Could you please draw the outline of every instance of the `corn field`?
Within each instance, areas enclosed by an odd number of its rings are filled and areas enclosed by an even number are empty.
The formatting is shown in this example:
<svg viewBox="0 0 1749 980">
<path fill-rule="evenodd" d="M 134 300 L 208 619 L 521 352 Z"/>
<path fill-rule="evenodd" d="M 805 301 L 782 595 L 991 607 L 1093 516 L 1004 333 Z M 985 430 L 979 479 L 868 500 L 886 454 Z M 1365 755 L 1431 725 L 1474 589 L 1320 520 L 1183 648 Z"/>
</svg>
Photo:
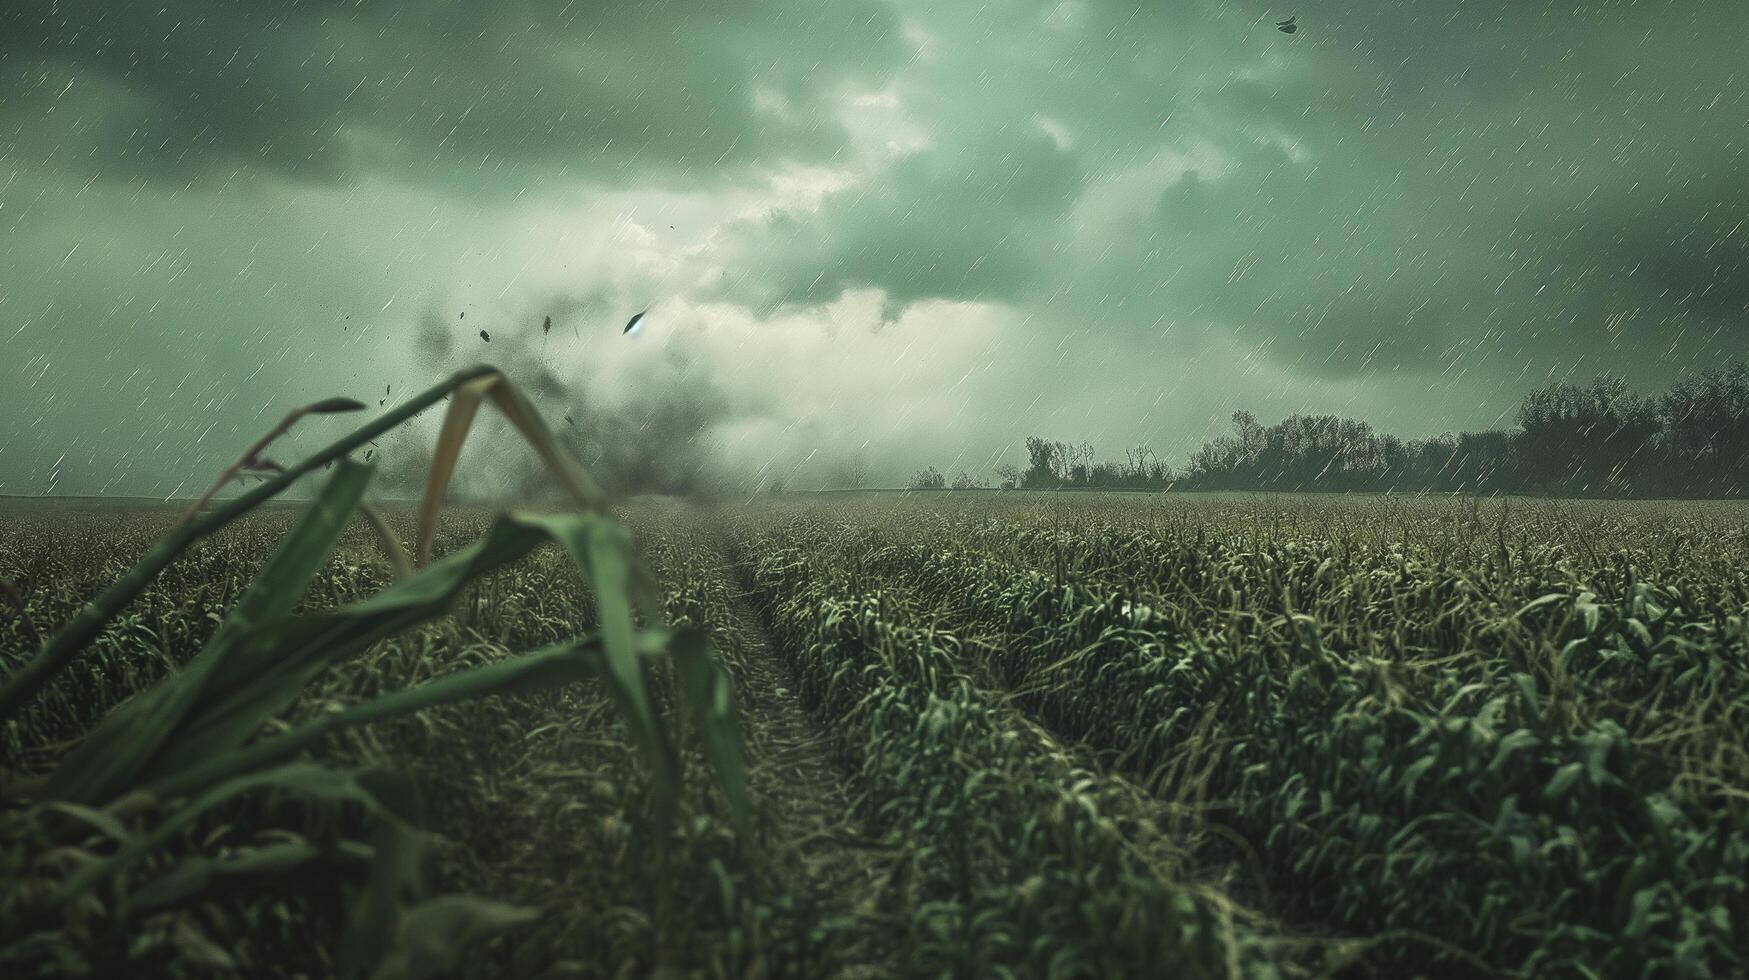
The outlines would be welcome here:
<svg viewBox="0 0 1749 980">
<path fill-rule="evenodd" d="M 277 617 L 274 644 L 315 629 L 323 664 L 275 688 L 218 685 L 133 769 L 118 768 L 157 694 L 225 647 L 255 672 L 278 670 L 253 628 L 227 626 L 317 508 L 264 505 L 191 545 L 8 719 L 0 736 L 1 950 L 8 976 L 951 977 L 1725 977 L 1749 975 L 1749 509 L 1740 504 L 1234 495 L 1017 493 L 791 497 L 743 502 L 632 501 L 603 521 L 630 531 L 627 565 L 572 547 L 584 530 L 451 510 L 413 578 L 394 556 L 426 534 L 412 509 L 330 521 L 333 542 Z M 16 595 L 0 609 L 0 669 L 10 674 L 178 525 L 170 507 L 0 503 L 0 574 Z M 419 600 L 392 632 L 355 625 Z M 651 601 L 628 600 L 627 567 L 647 570 Z M 493 564 L 480 557 L 519 531 L 519 554 Z M 419 585 L 448 567 L 454 588 Z"/>
</svg>

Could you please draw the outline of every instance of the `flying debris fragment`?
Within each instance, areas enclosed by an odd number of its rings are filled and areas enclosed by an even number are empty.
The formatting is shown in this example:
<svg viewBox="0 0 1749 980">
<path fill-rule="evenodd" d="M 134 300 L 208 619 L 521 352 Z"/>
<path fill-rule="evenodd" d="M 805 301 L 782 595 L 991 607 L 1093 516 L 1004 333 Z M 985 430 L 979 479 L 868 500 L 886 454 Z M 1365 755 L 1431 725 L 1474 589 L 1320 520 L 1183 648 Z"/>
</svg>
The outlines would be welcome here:
<svg viewBox="0 0 1749 980">
<path fill-rule="evenodd" d="M 465 319 L 465 311 L 463 311 L 459 314 L 458 319 Z"/>
<path fill-rule="evenodd" d="M 486 330 L 482 329 L 479 333 L 482 340 L 489 343 L 490 341 L 490 336 Z"/>
<path fill-rule="evenodd" d="M 544 317 L 543 326 L 543 336 L 549 334 L 551 329 L 552 323 L 550 315 Z"/>
<path fill-rule="evenodd" d="M 387 383 L 385 386 L 385 397 L 391 392 L 392 387 L 392 383 Z"/>
<path fill-rule="evenodd" d="M 621 336 L 633 333 L 633 331 L 639 328 L 647 312 L 643 311 L 633 316 L 627 323 Z"/>
<path fill-rule="evenodd" d="M 1288 34 L 1294 34 L 1297 30 L 1297 26 L 1294 22 L 1298 15 L 1292 15 L 1287 20 L 1276 23 L 1277 28 L 1282 32 Z"/>
<path fill-rule="evenodd" d="M 573 417 L 569 414 L 566 414 L 564 417 L 567 423 L 574 426 L 575 424 Z"/>
</svg>

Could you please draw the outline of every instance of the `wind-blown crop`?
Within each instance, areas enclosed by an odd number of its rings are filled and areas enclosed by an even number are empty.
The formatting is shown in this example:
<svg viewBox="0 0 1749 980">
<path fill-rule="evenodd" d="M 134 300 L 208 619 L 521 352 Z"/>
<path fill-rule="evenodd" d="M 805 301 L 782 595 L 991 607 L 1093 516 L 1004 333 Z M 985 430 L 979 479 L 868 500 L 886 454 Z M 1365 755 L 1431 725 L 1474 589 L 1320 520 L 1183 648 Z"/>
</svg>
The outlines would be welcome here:
<svg viewBox="0 0 1749 980">
<path fill-rule="evenodd" d="M 92 643 L 146 586 L 188 548 L 288 488 L 301 476 L 333 463 L 336 471 L 191 661 L 109 713 L 47 774 L 5 787 L 14 804 L 3 824 L 15 877 L 0 905 L 0 955 L 18 967 L 84 956 L 68 938 L 80 935 L 125 950 L 136 925 L 148 916 L 246 881 L 267 885 L 323 864 L 361 864 L 367 868 L 338 965 L 345 976 L 425 976 L 454 964 L 472 938 L 528 923 L 531 911 L 463 895 L 429 896 L 425 886 L 416 788 L 396 773 L 370 768 L 346 770 L 297 760 L 337 732 L 491 695 L 593 681 L 607 689 L 650 772 L 657 827 L 666 826 L 678 807 L 680 773 L 673 745 L 645 681 L 651 659 L 672 663 L 693 729 L 738 822 L 746 813 L 745 777 L 727 678 L 696 632 L 634 629 L 634 601 L 658 614 L 649 576 L 633 558 L 629 534 L 605 511 L 605 500 L 508 380 L 489 367 L 460 373 L 244 495 L 177 526 L 112 586 L 74 616 L 0 688 L 0 721 L 10 722 L 57 676 L 91 653 Z M 565 551 L 595 596 L 597 632 L 448 674 L 274 731 L 270 725 L 311 683 L 390 636 L 445 613 L 462 590 L 550 542 Z M 418 521 L 418 572 L 360 601 L 319 612 L 297 613 L 296 607 L 357 512 L 374 470 L 345 455 L 447 395 L 450 401 Z M 477 405 L 488 398 L 512 421 L 573 500 L 574 512 L 504 514 L 476 541 L 428 563 L 441 499 Z M 373 819 L 371 840 L 327 844 L 298 840 L 233 855 L 185 855 L 166 864 L 157 854 L 222 807 L 262 795 L 357 807 Z M 78 845 L 79 861 L 68 864 L 44 861 Z"/>
</svg>

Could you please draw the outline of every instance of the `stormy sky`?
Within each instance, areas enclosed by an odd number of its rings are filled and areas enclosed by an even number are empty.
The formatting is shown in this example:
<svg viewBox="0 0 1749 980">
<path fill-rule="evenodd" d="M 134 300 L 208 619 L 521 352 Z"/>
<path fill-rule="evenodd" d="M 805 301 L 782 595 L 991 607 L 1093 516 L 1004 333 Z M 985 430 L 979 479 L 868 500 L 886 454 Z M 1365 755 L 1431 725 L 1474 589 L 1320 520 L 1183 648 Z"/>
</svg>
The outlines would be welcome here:
<svg viewBox="0 0 1749 980">
<path fill-rule="evenodd" d="M 1739 1 L 1324 0 L 1304 8 L 1246 0 L 603 2 L 599 0 L 152 0 L 6 0 L 0 27 L 0 493 L 191 495 L 291 406 L 331 395 L 392 402 L 468 362 L 496 362 L 527 381 L 553 420 L 584 409 L 658 448 L 679 438 L 739 475 L 828 486 L 860 460 L 872 483 L 895 484 L 924 464 L 987 478 L 995 462 L 1022 462 L 1025 435 L 1154 448 L 1175 464 L 1243 407 L 1269 422 L 1293 411 L 1355 415 L 1405 437 L 1510 424 L 1522 392 L 1549 379 L 1618 372 L 1644 391 L 1747 350 L 1749 299 L 1749 6 Z M 295 433 L 281 454 L 308 452 L 348 423 L 325 420 Z M 645 328 L 622 337 L 625 319 L 648 307 Z M 1298 34 L 1273 29 L 1296 13 Z"/>
</svg>

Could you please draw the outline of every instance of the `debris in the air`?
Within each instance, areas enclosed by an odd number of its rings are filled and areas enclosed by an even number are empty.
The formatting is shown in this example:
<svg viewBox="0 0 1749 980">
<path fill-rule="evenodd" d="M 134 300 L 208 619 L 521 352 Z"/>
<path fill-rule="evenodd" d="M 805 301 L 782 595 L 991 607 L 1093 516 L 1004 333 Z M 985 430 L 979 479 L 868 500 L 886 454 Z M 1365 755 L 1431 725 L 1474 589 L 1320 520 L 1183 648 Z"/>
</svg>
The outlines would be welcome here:
<svg viewBox="0 0 1749 980">
<path fill-rule="evenodd" d="M 374 455 L 374 450 L 367 450 L 367 451 L 364 457 L 365 462 L 369 463 Z"/>
<path fill-rule="evenodd" d="M 543 335 L 550 334 L 552 324 L 550 315 L 544 317 L 543 326 Z"/>
<path fill-rule="evenodd" d="M 1287 20 L 1276 23 L 1277 29 L 1284 33 L 1291 34 L 1297 32 L 1297 26 L 1295 22 L 1297 15 L 1292 15 Z"/>
<path fill-rule="evenodd" d="M 459 314 L 458 319 L 464 319 L 465 317 L 465 311 L 463 311 Z"/>
<path fill-rule="evenodd" d="M 565 417 L 565 421 L 569 424 L 574 426 L 575 424 L 573 417 L 568 413 Z"/>
<path fill-rule="evenodd" d="M 490 341 L 490 336 L 486 330 L 482 329 L 479 334 L 482 340 L 489 343 Z"/>
<path fill-rule="evenodd" d="M 385 397 L 391 392 L 392 387 L 392 383 L 387 383 L 385 386 Z"/>
<path fill-rule="evenodd" d="M 639 327 L 647 311 L 643 311 L 633 316 L 627 323 L 622 335 L 629 334 Z"/>
</svg>

